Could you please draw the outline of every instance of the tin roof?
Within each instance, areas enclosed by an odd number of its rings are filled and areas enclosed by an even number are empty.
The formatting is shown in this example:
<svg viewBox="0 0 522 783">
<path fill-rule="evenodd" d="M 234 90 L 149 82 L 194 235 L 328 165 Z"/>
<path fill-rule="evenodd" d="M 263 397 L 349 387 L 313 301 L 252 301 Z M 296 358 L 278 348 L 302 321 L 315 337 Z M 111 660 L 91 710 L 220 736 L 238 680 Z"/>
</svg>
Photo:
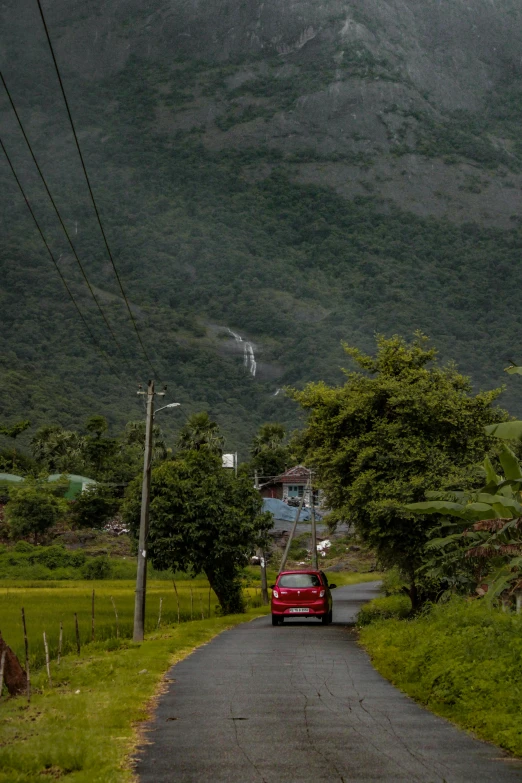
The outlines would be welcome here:
<svg viewBox="0 0 522 783">
<path fill-rule="evenodd" d="M 295 483 L 300 484 L 300 483 L 305 484 L 309 481 L 311 471 L 307 468 L 301 465 L 299 465 L 289 469 L 284 473 L 274 479 L 274 483 L 291 484 Z"/>
</svg>

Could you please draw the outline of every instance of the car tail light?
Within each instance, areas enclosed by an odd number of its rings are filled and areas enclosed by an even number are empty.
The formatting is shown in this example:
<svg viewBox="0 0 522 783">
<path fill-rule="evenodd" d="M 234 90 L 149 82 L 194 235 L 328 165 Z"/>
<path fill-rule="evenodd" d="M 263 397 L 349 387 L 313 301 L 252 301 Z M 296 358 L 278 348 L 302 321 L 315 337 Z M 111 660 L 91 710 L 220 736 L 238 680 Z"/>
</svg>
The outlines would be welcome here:
<svg viewBox="0 0 522 783">
<path fill-rule="evenodd" d="M 279 598 L 279 594 L 277 590 L 275 589 L 273 589 L 273 597 L 277 598 L 275 599 Z"/>
<path fill-rule="evenodd" d="M 321 598 L 324 597 L 325 593 L 325 590 L 324 589 L 320 591 L 320 596 Z"/>
</svg>

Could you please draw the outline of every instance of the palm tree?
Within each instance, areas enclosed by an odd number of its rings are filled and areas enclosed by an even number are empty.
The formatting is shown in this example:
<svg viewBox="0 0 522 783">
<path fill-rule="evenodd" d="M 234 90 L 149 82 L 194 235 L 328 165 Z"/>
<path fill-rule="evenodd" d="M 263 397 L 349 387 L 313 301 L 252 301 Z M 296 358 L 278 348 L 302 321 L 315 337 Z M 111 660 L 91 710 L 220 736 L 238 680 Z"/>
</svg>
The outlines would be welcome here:
<svg viewBox="0 0 522 783">
<path fill-rule="evenodd" d="M 121 447 L 134 446 L 138 446 L 142 452 L 145 446 L 145 432 L 146 426 L 144 421 L 140 420 L 136 421 L 131 421 L 127 422 L 124 433 L 121 439 Z M 152 458 L 153 462 L 165 460 L 168 452 L 167 446 L 160 428 L 157 424 L 153 424 L 153 449 Z"/>
<path fill-rule="evenodd" d="M 50 472 L 71 472 L 83 462 L 85 439 L 76 432 L 65 430 L 55 424 L 39 427 L 31 442 L 31 449 L 36 460 L 44 463 Z"/>
<path fill-rule="evenodd" d="M 223 450 L 224 442 L 224 438 L 220 433 L 218 424 L 211 420 L 207 411 L 193 414 L 181 430 L 178 441 L 178 445 L 181 450 L 207 450 L 213 453 L 221 455 Z"/>
<path fill-rule="evenodd" d="M 16 466 L 16 438 L 26 430 L 30 425 L 30 420 L 22 420 L 10 426 L 0 426 L 0 433 L 13 440 L 13 446 L 12 469 L 15 470 Z"/>
<path fill-rule="evenodd" d="M 260 426 L 258 433 L 254 438 L 251 445 L 251 453 L 254 458 L 262 452 L 268 450 L 273 451 L 280 448 L 285 437 L 286 431 L 283 425 L 278 423 L 266 423 Z"/>
</svg>

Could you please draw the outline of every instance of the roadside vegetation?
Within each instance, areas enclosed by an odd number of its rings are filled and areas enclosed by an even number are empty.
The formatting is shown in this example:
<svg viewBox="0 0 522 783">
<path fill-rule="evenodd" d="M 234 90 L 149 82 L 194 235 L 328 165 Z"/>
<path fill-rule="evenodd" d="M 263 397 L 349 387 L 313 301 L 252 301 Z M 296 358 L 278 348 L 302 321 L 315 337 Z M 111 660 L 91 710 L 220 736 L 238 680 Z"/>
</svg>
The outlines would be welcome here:
<svg viewBox="0 0 522 783">
<path fill-rule="evenodd" d="M 363 542 L 374 548 L 380 564 L 389 567 L 383 582 L 383 595 L 364 606 L 358 616 L 361 640 L 381 674 L 427 707 L 515 753 L 522 754 L 522 722 L 519 709 L 522 668 L 522 504 L 522 421 L 514 421 L 494 404 L 501 390 L 472 394 L 469 382 L 453 365 L 439 366 L 424 336 L 418 333 L 411 344 L 399 337 L 377 337 L 377 356 L 370 356 L 346 345 L 346 352 L 359 368 L 356 372 L 348 370 L 345 386 L 329 388 L 325 383 L 312 384 L 292 394 L 309 413 L 308 423 L 295 447 L 309 464 L 315 464 L 330 509 L 330 528 L 349 518 Z M 511 375 L 522 374 L 522 368 L 513 365 L 507 369 Z"/>
<path fill-rule="evenodd" d="M 168 667 L 192 652 L 194 648 L 207 642 L 220 632 L 264 613 L 266 609 L 255 609 L 245 614 L 201 620 L 159 630 L 149 635 L 143 643 L 135 644 L 125 639 L 97 642 L 86 647 L 80 655 L 72 654 L 62 659 L 59 667 L 54 660 L 51 664 L 52 689 L 49 685 L 45 667 L 32 675 L 33 693 L 30 703 L 22 696 L 2 703 L 0 713 L 0 783 L 33 783 L 65 778 L 72 783 L 123 783 L 134 779 L 131 769 L 131 755 L 136 746 L 139 734 L 138 724 L 149 716 L 153 705 L 150 701 L 162 688 L 161 682 Z"/>
<path fill-rule="evenodd" d="M 434 605 L 413 619 L 375 619 L 393 615 L 404 618 L 408 598 L 393 596 L 372 601 L 363 609 L 358 622 L 366 627 L 361 628 L 360 640 L 370 655 L 377 670 L 403 691 L 438 714 L 518 755 L 522 755 L 522 713 L 520 709 L 520 684 L 522 680 L 522 616 L 501 611 L 483 601 L 468 601 L 457 596 L 447 603 Z"/>
</svg>

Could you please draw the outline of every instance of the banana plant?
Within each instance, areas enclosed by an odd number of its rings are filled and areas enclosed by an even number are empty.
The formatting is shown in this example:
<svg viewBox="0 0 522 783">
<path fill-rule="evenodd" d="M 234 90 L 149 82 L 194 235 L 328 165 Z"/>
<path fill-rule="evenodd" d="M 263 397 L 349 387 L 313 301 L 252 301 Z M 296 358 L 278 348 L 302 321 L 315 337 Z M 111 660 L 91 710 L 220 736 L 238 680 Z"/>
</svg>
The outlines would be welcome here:
<svg viewBox="0 0 522 783">
<path fill-rule="evenodd" d="M 433 579 L 441 579 L 451 592 L 467 589 L 483 580 L 488 584 L 488 596 L 491 600 L 509 588 L 521 582 L 522 558 L 522 469 L 514 453 L 504 444 L 498 457 L 505 476 L 497 475 L 490 460 L 486 458 L 482 466 L 486 484 L 477 492 L 426 493 L 426 502 L 409 504 L 406 508 L 415 513 L 443 515 L 446 519 L 438 530 L 439 535 L 428 542 L 427 548 L 433 555 L 424 567 L 425 575 Z M 498 437 L 512 438 L 512 429 L 508 435 L 493 433 Z M 457 517 L 460 521 L 451 522 L 447 517 Z"/>
</svg>

